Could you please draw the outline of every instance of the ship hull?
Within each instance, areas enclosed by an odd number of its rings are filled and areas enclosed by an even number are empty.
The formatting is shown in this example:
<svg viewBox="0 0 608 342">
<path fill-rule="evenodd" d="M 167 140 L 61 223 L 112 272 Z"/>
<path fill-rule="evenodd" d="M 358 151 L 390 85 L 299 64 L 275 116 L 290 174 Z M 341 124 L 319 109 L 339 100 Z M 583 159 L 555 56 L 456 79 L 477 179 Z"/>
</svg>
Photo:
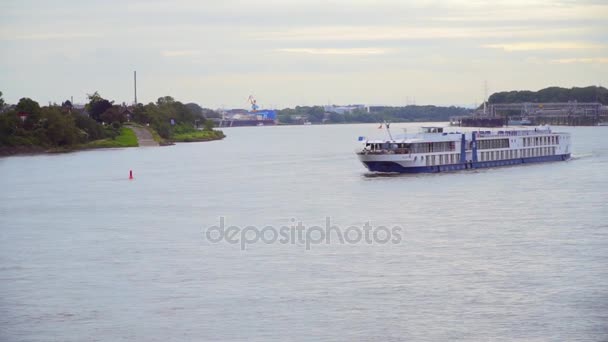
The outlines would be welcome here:
<svg viewBox="0 0 608 342">
<path fill-rule="evenodd" d="M 416 166 L 406 167 L 401 165 L 397 162 L 391 161 L 362 161 L 369 171 L 376 172 L 399 173 L 433 173 L 457 171 L 461 170 L 489 168 L 525 164 L 560 161 L 564 161 L 570 159 L 570 153 L 558 155 L 542 156 L 490 161 L 472 162 L 453 164 L 429 166 Z"/>
</svg>

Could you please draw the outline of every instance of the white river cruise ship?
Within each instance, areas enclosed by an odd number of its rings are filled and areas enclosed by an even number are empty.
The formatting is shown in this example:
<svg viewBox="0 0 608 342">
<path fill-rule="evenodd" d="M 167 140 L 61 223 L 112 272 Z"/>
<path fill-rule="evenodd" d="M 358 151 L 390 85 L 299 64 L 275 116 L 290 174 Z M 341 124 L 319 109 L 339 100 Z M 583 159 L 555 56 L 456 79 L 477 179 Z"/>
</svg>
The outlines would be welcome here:
<svg viewBox="0 0 608 342">
<path fill-rule="evenodd" d="M 377 140 L 367 140 L 363 137 L 359 137 L 359 141 L 364 141 L 364 146 L 356 152 L 360 160 L 370 171 L 381 172 L 412 173 L 429 173 L 503 166 L 530 163 L 556 161 L 563 161 L 570 158 L 570 133 L 554 132 L 547 125 L 531 129 L 460 132 L 445 132 L 443 127 L 423 127 L 421 132 L 416 134 L 404 134 L 393 137 L 389 128 L 389 124 L 385 124 L 388 138 Z"/>
</svg>

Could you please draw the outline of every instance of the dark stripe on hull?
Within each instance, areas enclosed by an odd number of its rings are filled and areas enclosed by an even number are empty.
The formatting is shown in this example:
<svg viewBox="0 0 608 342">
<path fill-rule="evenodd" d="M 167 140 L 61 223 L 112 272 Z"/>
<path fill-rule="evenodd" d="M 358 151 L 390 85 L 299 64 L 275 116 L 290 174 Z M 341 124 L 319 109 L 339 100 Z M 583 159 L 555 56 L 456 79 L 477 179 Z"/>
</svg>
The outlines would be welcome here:
<svg viewBox="0 0 608 342">
<path fill-rule="evenodd" d="M 562 155 L 559 155 L 532 157 L 493 161 L 473 162 L 446 165 L 434 166 L 410 167 L 404 167 L 394 162 L 363 162 L 370 171 L 379 172 L 406 173 L 432 173 L 453 171 L 469 169 L 474 169 L 505 166 L 522 164 L 557 161 L 562 161 L 570 158 L 570 154 L 566 154 Z"/>
</svg>

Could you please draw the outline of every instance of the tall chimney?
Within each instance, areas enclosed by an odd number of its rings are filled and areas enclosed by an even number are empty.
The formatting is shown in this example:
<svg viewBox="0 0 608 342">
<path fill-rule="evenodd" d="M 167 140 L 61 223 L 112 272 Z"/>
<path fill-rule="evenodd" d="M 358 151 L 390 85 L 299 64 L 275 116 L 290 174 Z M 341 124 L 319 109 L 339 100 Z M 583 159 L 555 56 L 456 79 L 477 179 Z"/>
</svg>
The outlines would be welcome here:
<svg viewBox="0 0 608 342">
<path fill-rule="evenodd" d="M 136 106 L 138 104 L 137 97 L 137 84 L 136 71 L 134 71 L 134 101 Z"/>
</svg>

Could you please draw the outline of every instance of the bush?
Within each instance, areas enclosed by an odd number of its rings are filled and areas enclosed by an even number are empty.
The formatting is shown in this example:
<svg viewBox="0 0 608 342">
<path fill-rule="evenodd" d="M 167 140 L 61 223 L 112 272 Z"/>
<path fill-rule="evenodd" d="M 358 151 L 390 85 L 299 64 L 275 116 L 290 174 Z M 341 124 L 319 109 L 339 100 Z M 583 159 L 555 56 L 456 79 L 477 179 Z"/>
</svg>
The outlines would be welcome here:
<svg viewBox="0 0 608 342">
<path fill-rule="evenodd" d="M 102 139 L 106 137 L 105 132 L 102 126 L 100 125 L 94 120 L 88 116 L 77 113 L 76 112 L 73 116 L 76 126 L 77 127 L 85 132 L 87 136 L 86 140 L 95 140 Z"/>
</svg>

